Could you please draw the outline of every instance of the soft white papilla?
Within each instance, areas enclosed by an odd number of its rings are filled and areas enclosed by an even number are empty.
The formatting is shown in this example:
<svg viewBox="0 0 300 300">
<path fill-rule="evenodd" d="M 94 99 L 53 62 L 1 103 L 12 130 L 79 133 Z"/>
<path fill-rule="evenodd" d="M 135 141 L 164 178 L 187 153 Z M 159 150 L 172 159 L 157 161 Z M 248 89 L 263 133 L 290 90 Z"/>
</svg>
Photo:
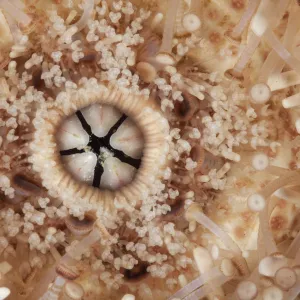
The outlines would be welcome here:
<svg viewBox="0 0 300 300">
<path fill-rule="evenodd" d="M 0 300 L 4 300 L 5 299 L 9 296 L 11 292 L 10 289 L 9 289 L 6 287 L 0 287 Z"/>
<path fill-rule="evenodd" d="M 127 294 L 123 296 L 122 299 L 123 300 L 135 300 L 135 296 L 131 294 Z"/>
</svg>

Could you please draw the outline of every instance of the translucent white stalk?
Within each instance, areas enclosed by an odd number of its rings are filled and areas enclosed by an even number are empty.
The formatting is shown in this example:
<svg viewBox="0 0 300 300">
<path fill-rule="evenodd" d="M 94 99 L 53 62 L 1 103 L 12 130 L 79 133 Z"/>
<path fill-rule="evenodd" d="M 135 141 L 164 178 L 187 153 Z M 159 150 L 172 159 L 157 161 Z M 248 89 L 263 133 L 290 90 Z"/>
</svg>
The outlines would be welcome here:
<svg viewBox="0 0 300 300">
<path fill-rule="evenodd" d="M 39 300 L 58 300 L 63 287 L 67 280 L 60 276 L 57 276 L 54 282 L 51 287 Z"/>
<path fill-rule="evenodd" d="M 79 32 L 80 31 L 86 26 L 86 25 L 91 15 L 94 8 L 94 0 L 85 0 L 85 2 L 83 5 L 84 10 L 82 15 L 78 22 L 71 26 L 75 26 Z"/>
<path fill-rule="evenodd" d="M 57 263 L 61 260 L 62 257 L 54 246 L 50 247 L 50 252 L 55 260 L 56 263 L 50 268 L 45 270 L 45 272 L 41 275 L 41 279 L 38 283 L 37 288 L 35 288 L 29 296 L 28 299 L 39 299 L 40 296 L 47 293 L 48 289 L 49 286 L 54 279 L 57 274 L 56 271 L 56 267 Z"/>
<path fill-rule="evenodd" d="M 274 192 L 283 187 L 287 185 L 289 185 L 296 184 L 300 179 L 300 171 L 298 170 L 294 171 L 290 171 L 288 172 L 284 175 L 266 185 L 259 193 L 262 196 L 266 199 L 268 199 Z"/>
<path fill-rule="evenodd" d="M 265 1 L 261 1 L 259 6 L 253 18 L 249 27 L 259 38 L 262 36 L 264 31 L 270 26 L 274 27 L 274 15 L 276 15 L 278 11 L 278 10 L 277 6 L 274 10 L 274 4 L 272 1 L 268 0 L 263 0 Z M 273 21 L 272 23 L 271 25 L 271 21 Z M 273 7 L 273 12 L 272 10 Z"/>
<path fill-rule="evenodd" d="M 163 37 L 162 43 L 160 47 L 160 52 L 169 52 L 172 48 L 172 43 L 174 32 L 174 27 L 176 16 L 176 12 L 177 12 L 180 1 L 181 0 L 169 0 L 168 5 L 168 10 L 166 16 L 165 24 L 164 28 Z"/>
<path fill-rule="evenodd" d="M 296 254 L 295 258 L 292 263 L 292 265 L 293 267 L 298 266 L 300 265 L 300 250 L 299 248 Z"/>
<path fill-rule="evenodd" d="M 227 248 L 240 255 L 241 254 L 241 250 L 228 234 L 224 231 L 215 223 L 203 213 L 198 211 L 194 213 L 194 217 L 197 222 L 205 227 L 213 233 L 218 237 L 220 238 Z"/>
<path fill-rule="evenodd" d="M 28 299 L 38 299 L 47 289 L 50 283 L 52 282 L 56 275 L 56 267 L 58 263 L 63 263 L 67 265 L 71 265 L 75 263 L 73 257 L 79 257 L 101 238 L 105 239 L 110 236 L 104 226 L 98 222 L 94 229 L 90 232 L 88 236 L 84 237 L 78 244 L 67 253 L 63 256 L 61 258 L 58 262 L 48 270 L 45 273 L 41 278 L 41 280 L 38 284 L 36 289 L 31 293 Z M 53 250 L 54 255 L 58 257 Z"/>
<path fill-rule="evenodd" d="M 291 9 L 290 18 L 289 18 L 287 27 L 286 32 L 283 38 L 283 42 L 284 46 L 286 46 L 289 51 L 292 51 L 292 47 L 294 39 L 300 28 L 300 20 L 299 15 L 300 9 L 298 4 L 295 0 L 294 4 Z M 273 70 L 273 73 L 276 74 L 282 72 L 282 70 L 285 64 L 283 60 L 279 60 Z"/>
<path fill-rule="evenodd" d="M 49 250 L 51 254 L 57 263 L 61 258 L 61 255 L 60 254 L 54 246 L 51 246 Z"/>
<path fill-rule="evenodd" d="M 290 66 L 293 69 L 299 74 L 300 74 L 300 62 L 286 49 L 274 33 L 269 29 L 268 29 L 264 32 L 263 36 L 266 41 L 269 45 L 269 46 L 273 48 L 280 57 L 280 58 L 284 60 L 286 64 Z"/>
<path fill-rule="evenodd" d="M 300 84 L 300 76 L 296 71 L 292 70 L 293 71 L 289 71 L 279 74 L 275 74 L 268 78 L 268 86 L 270 87 L 271 91 L 281 90 L 294 85 Z"/>
<path fill-rule="evenodd" d="M 261 223 L 260 222 L 259 227 L 257 241 L 257 246 L 258 256 L 259 260 L 263 259 L 267 254 L 266 244 L 264 238 L 264 237 L 262 233 L 261 227 Z"/>
<path fill-rule="evenodd" d="M 217 279 L 212 281 L 209 285 L 206 285 L 202 287 L 191 293 L 191 294 L 184 298 L 184 300 L 194 300 L 201 299 L 206 296 L 215 291 L 215 289 L 221 286 L 225 283 L 231 279 L 231 278 L 221 274 Z"/>
<path fill-rule="evenodd" d="M 199 12 L 199 9 L 201 9 L 201 5 L 202 5 L 201 1 L 195 0 L 191 0 L 190 8 L 190 12 L 194 12 L 195 13 Z"/>
<path fill-rule="evenodd" d="M 287 251 L 286 252 L 285 256 L 291 258 L 295 258 L 296 255 L 300 248 L 300 231 L 299 231 L 293 241 L 290 245 Z"/>
<path fill-rule="evenodd" d="M 260 41 L 260 37 L 257 36 L 253 33 L 251 33 L 251 35 L 247 44 L 240 56 L 233 69 L 233 73 L 241 74 L 244 69 L 250 60 L 253 55 L 253 54 L 259 45 Z"/>
<path fill-rule="evenodd" d="M 165 20 L 162 43 L 160 47 L 159 53 L 157 54 L 156 59 L 159 62 L 165 64 L 172 64 L 176 61 L 172 58 L 172 44 L 174 33 L 174 29 L 176 18 L 178 8 L 181 0 L 169 0 L 168 3 L 168 8 Z"/>
<path fill-rule="evenodd" d="M 234 27 L 231 33 L 232 38 L 236 39 L 239 38 L 245 29 L 247 25 L 250 21 L 258 6 L 260 2 L 260 0 L 249 0 L 248 3 L 248 5 L 238 24 Z"/>
<path fill-rule="evenodd" d="M 270 200 L 268 202 L 268 208 L 267 206 L 268 213 L 268 217 L 270 220 L 271 215 L 275 208 L 278 204 L 278 200 L 279 200 L 275 195 L 276 191 L 274 194 L 274 196 L 271 196 Z"/>
<path fill-rule="evenodd" d="M 252 272 L 248 278 L 249 280 L 257 284 L 259 283 L 259 276 L 258 265 Z"/>
<path fill-rule="evenodd" d="M 284 300 L 292 300 L 296 299 L 300 292 L 300 284 L 298 281 L 298 284 L 289 291 L 285 296 Z"/>
<path fill-rule="evenodd" d="M 56 276 L 56 273 L 55 266 L 52 267 L 44 273 L 43 273 L 40 281 L 38 282 L 36 287 L 29 296 L 28 299 L 39 299 L 40 296 L 47 291 L 48 287 Z"/>
<path fill-rule="evenodd" d="M 291 47 L 295 36 L 300 28 L 299 7 L 297 3 L 294 3 L 291 7 L 290 13 L 286 30 L 283 37 L 283 45 L 291 52 Z M 263 65 L 261 69 L 260 74 L 258 81 L 261 82 L 266 82 L 269 77 L 272 73 L 277 74 L 281 72 L 285 64 L 273 49 L 269 54 Z"/>
<path fill-rule="evenodd" d="M 234 67 L 232 71 L 233 74 L 238 73 L 236 74 L 241 74 L 244 69 L 250 60 L 260 43 L 261 39 L 265 32 L 269 28 L 273 28 L 281 17 L 280 17 L 284 12 L 290 1 L 288 0 L 280 0 L 280 1 L 274 12 L 274 5 L 273 1 L 267 0 L 263 0 L 260 4 L 256 13 L 251 23 L 250 28 L 252 32 L 247 44 L 240 57 Z"/>
<path fill-rule="evenodd" d="M 105 228 L 103 227 L 101 231 L 103 231 L 104 232 L 100 232 L 99 228 L 95 227 L 89 234 L 89 235 L 83 238 L 72 250 L 68 252 L 68 255 L 75 258 L 75 257 L 79 257 L 88 249 L 94 244 L 98 241 L 99 241 L 102 236 L 106 234 L 106 238 L 109 235 Z M 67 260 L 66 254 L 63 258 L 62 256 L 62 263 L 66 258 Z"/>
<path fill-rule="evenodd" d="M 281 188 L 274 193 L 274 195 L 291 203 L 298 205 L 300 204 L 300 192 L 296 191 L 291 188 L 287 188 L 283 187 L 284 188 Z"/>
<path fill-rule="evenodd" d="M 289 170 L 281 167 L 270 165 L 263 171 L 265 171 L 273 175 L 277 176 L 281 176 L 286 174 Z"/>
<path fill-rule="evenodd" d="M 193 248 L 193 256 L 200 275 L 205 274 L 210 271 L 214 268 L 214 264 L 210 251 L 204 247 L 199 247 Z M 219 295 L 223 295 L 224 293 L 222 287 L 219 287 L 213 292 Z M 212 300 L 213 297 L 209 296 L 211 297 L 208 297 L 209 300 Z M 231 253 L 231 257 L 233 255 L 231 251 L 227 251 Z M 190 222 L 190 226 L 191 224 L 193 222 Z"/>
<path fill-rule="evenodd" d="M 154 30 L 162 21 L 164 17 L 162 13 L 157 13 L 153 18 L 150 26 L 151 30 Z"/>
<path fill-rule="evenodd" d="M 296 93 L 298 94 L 295 94 L 291 96 L 284 99 L 283 99 L 282 103 L 283 107 L 289 109 L 289 108 L 293 108 L 297 106 L 300 106 L 300 93 Z"/>
<path fill-rule="evenodd" d="M 10 3 L 19 8 L 20 9 L 25 9 L 25 4 L 20 0 L 10 0 Z"/>
<path fill-rule="evenodd" d="M 300 176 L 300 171 L 291 171 L 286 174 L 273 181 L 265 186 L 262 190 L 257 193 L 250 196 L 249 199 L 253 198 L 256 194 L 258 198 L 261 197 L 266 203 L 264 207 L 259 214 L 260 226 L 259 230 L 258 243 L 259 253 L 260 257 L 264 257 L 266 255 L 276 252 L 277 250 L 276 244 L 273 238 L 272 233 L 269 227 L 268 200 L 271 195 L 280 188 L 286 185 L 295 183 L 299 182 Z"/>
<path fill-rule="evenodd" d="M 193 291 L 198 288 L 215 278 L 219 277 L 223 277 L 223 275 L 220 271 L 218 267 L 216 267 L 202 274 L 194 280 L 175 293 L 175 294 L 168 298 L 168 300 L 172 300 L 174 298 L 183 298 L 185 297 Z"/>
<path fill-rule="evenodd" d="M 18 22 L 25 26 L 26 26 L 31 22 L 31 18 L 21 10 L 16 7 L 9 1 L 5 0 L 1 0 L 0 3 L 0 8 L 2 8 L 9 14 Z"/>
<path fill-rule="evenodd" d="M 266 206 L 259 214 L 260 228 L 259 228 L 262 238 L 263 236 L 265 246 L 266 254 L 267 255 L 271 254 L 277 251 L 277 247 L 273 237 L 272 234 L 272 233 L 269 227 L 269 221 L 268 210 Z"/>
</svg>

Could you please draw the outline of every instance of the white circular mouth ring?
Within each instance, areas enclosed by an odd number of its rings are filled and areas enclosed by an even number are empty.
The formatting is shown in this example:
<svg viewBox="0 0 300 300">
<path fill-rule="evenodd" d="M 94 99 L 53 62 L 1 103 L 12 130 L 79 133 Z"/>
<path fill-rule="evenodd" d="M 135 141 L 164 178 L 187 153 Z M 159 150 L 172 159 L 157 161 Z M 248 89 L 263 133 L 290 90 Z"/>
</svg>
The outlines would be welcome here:
<svg viewBox="0 0 300 300">
<path fill-rule="evenodd" d="M 36 129 L 33 140 L 30 145 L 32 153 L 30 160 L 35 171 L 38 172 L 41 177 L 43 185 L 53 194 L 59 196 L 64 203 L 72 204 L 78 199 L 90 204 L 96 209 L 100 209 L 104 212 L 112 214 L 116 211 L 115 201 L 116 199 L 119 208 L 130 208 L 136 206 L 148 193 L 149 188 L 153 183 L 166 159 L 168 147 L 167 137 L 169 128 L 168 123 L 155 109 L 150 107 L 148 100 L 141 96 L 133 95 L 121 91 L 117 89 L 111 89 L 102 85 L 98 85 L 92 88 L 81 88 L 77 90 L 69 90 L 58 96 L 66 99 L 58 104 L 46 108 L 42 107 L 37 111 L 34 123 Z M 64 167 L 61 163 L 61 159 L 56 139 L 56 132 L 61 123 L 66 117 L 70 116 L 79 110 L 95 103 L 110 105 L 115 107 L 127 115 L 135 122 L 142 132 L 144 137 L 144 149 L 141 164 L 132 182 L 116 191 L 102 190 L 77 181 L 72 176 Z"/>
</svg>

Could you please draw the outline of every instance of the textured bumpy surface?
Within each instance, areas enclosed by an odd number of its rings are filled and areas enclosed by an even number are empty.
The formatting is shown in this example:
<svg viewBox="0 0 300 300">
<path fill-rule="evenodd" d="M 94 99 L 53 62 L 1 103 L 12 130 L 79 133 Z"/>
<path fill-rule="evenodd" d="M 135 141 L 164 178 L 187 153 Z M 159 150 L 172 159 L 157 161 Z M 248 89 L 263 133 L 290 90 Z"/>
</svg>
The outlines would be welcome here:
<svg viewBox="0 0 300 300">
<path fill-rule="evenodd" d="M 0 299 L 25 300 L 179 300 L 207 299 L 212 300 L 295 300 L 300 292 L 300 170 L 300 54 L 299 50 L 300 8 L 297 0 L 19 0 L 0 0 Z"/>
</svg>

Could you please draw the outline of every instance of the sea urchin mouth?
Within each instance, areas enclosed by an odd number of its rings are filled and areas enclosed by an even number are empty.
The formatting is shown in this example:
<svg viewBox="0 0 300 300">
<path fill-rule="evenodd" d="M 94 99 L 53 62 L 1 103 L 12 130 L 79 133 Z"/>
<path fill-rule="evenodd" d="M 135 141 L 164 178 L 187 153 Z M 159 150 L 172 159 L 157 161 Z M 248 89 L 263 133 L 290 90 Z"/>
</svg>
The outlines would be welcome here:
<svg viewBox="0 0 300 300">
<path fill-rule="evenodd" d="M 41 107 L 37 112 L 34 122 L 36 128 L 36 132 L 33 140 L 30 146 L 33 153 L 31 161 L 34 170 L 40 173 L 44 185 L 48 190 L 60 195 L 65 204 L 70 204 L 79 199 L 88 202 L 94 209 L 100 209 L 104 212 L 113 213 L 115 209 L 114 200 L 118 201 L 118 208 L 122 207 L 135 206 L 148 192 L 148 188 L 153 182 L 160 169 L 165 163 L 168 150 L 168 143 L 166 137 L 168 134 L 168 122 L 150 105 L 150 101 L 140 96 L 126 94 L 117 89 L 112 90 L 101 85 L 95 83 L 92 88 L 82 88 L 76 91 L 72 90 L 59 94 L 54 105 L 50 107 Z M 61 162 L 60 150 L 57 143 L 56 135 L 59 128 L 66 118 L 80 110 L 95 103 L 114 107 L 133 120 L 140 129 L 144 138 L 144 146 L 143 155 L 139 164 L 139 168 L 131 183 L 120 188 L 114 191 L 99 189 L 79 182 L 68 172 Z M 63 101 L 67 99 L 72 99 L 72 101 Z"/>
<path fill-rule="evenodd" d="M 58 143 L 63 163 L 76 179 L 102 189 L 115 190 L 131 183 L 141 163 L 141 159 L 144 143 L 142 134 L 138 127 L 124 114 L 113 107 L 105 105 L 94 104 L 80 111 L 63 121 L 57 135 Z"/>
</svg>

